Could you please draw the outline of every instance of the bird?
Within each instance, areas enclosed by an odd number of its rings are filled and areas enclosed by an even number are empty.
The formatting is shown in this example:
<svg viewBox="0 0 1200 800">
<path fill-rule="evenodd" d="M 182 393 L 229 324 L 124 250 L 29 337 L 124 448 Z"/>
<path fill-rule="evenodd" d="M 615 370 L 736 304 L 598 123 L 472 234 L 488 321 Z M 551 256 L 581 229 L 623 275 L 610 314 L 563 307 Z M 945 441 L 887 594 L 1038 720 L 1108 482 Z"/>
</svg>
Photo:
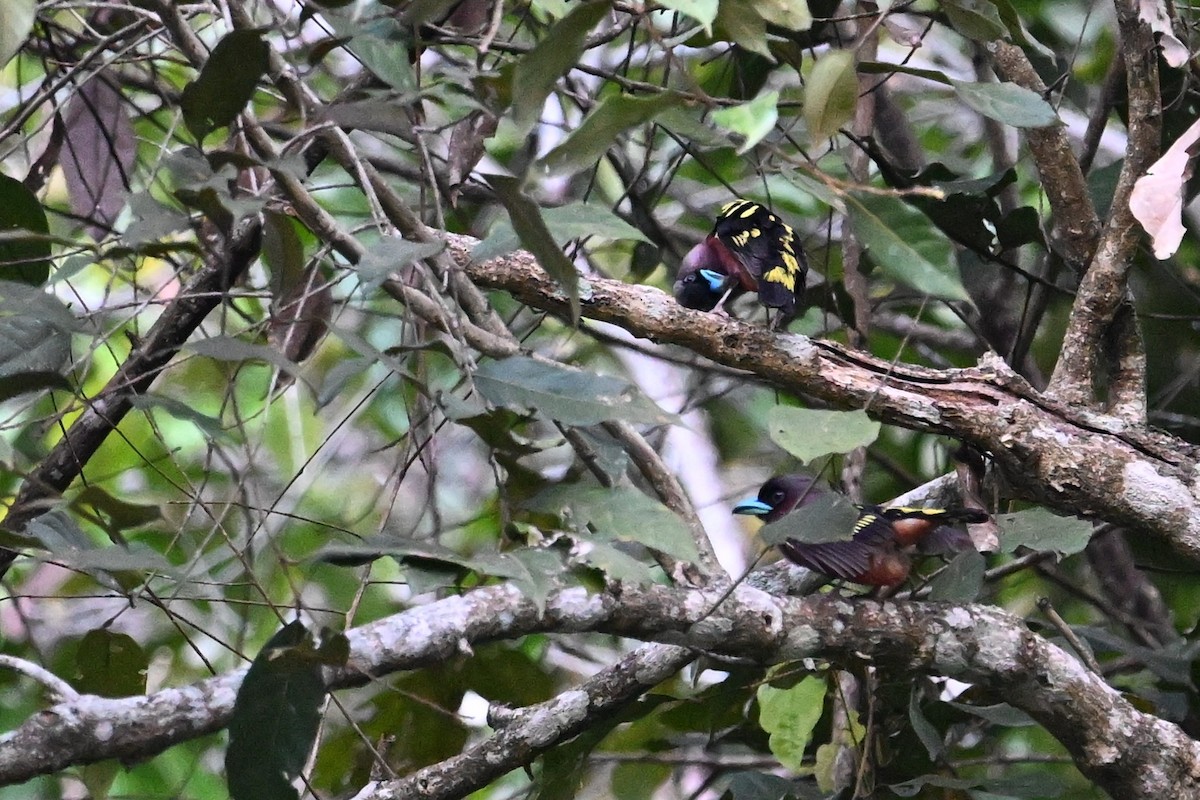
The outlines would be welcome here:
<svg viewBox="0 0 1200 800">
<path fill-rule="evenodd" d="M 947 509 L 878 505 L 862 505 L 852 527 L 850 540 L 811 543 L 789 538 L 779 544 L 780 551 L 792 562 L 819 572 L 863 585 L 889 587 L 902 583 L 911 571 L 910 548 L 917 547 L 927 553 L 954 551 L 971 546 L 969 538 L 955 529 L 946 526 L 962 523 L 981 523 L 990 518 L 985 511 L 967 508 Z M 768 523 L 782 518 L 800 506 L 808 504 L 824 493 L 812 478 L 803 474 L 795 473 L 773 477 L 763 484 L 755 498 L 742 501 L 734 507 L 733 513 L 758 516 Z"/>
<path fill-rule="evenodd" d="M 795 317 L 798 299 L 803 295 L 808 267 L 806 258 L 793 229 L 769 209 L 754 201 L 739 199 L 726 204 L 721 208 L 711 233 L 685 255 L 673 286 L 676 302 L 687 308 L 709 311 L 722 307 L 726 300 L 746 292 L 757 292 L 759 300 L 765 307 L 780 310 L 772 327 L 782 330 Z"/>
</svg>

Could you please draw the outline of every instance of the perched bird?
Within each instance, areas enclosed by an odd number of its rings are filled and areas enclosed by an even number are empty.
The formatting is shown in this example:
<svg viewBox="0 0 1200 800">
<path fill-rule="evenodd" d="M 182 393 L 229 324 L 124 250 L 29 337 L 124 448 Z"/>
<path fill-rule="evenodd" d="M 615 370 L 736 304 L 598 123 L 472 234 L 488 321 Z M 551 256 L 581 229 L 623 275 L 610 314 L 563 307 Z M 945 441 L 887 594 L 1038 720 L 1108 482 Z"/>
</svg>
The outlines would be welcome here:
<svg viewBox="0 0 1200 800">
<path fill-rule="evenodd" d="M 736 200 L 722 207 L 711 233 L 684 257 L 674 285 L 674 296 L 683 307 L 711 311 L 723 305 L 727 299 L 745 292 L 757 292 L 760 302 L 766 307 L 780 310 L 773 327 L 781 330 L 795 317 L 798 298 L 803 294 L 807 270 L 807 261 L 793 229 L 767 208 L 752 201 Z"/>
<path fill-rule="evenodd" d="M 870 505 L 859 507 L 859 514 L 851 530 L 851 540 L 811 543 L 788 539 L 779 545 L 781 552 L 794 563 L 828 575 L 870 586 L 892 586 L 905 581 L 911 569 L 911 559 L 906 549 L 916 546 L 929 553 L 956 551 L 970 546 L 970 540 L 962 532 L 945 526 L 961 523 L 981 523 L 990 518 L 984 511 L 973 509 L 944 509 Z M 744 501 L 734 507 L 733 513 L 759 516 L 767 522 L 773 522 L 824 493 L 811 477 L 799 473 L 773 477 L 761 486 L 756 498 Z"/>
</svg>

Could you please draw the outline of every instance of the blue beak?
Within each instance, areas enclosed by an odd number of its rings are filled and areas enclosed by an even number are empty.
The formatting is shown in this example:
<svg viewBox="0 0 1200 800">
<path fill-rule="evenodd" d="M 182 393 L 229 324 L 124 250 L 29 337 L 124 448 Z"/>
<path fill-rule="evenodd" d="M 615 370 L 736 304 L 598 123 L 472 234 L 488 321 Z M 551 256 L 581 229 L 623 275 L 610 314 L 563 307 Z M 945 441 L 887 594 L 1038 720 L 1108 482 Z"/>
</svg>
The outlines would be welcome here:
<svg viewBox="0 0 1200 800">
<path fill-rule="evenodd" d="M 732 510 L 734 514 L 761 516 L 765 516 L 773 511 L 773 507 L 757 499 L 750 499 L 741 502 L 735 506 Z"/>
<path fill-rule="evenodd" d="M 715 293 L 719 293 L 723 290 L 725 282 L 728 276 L 710 269 L 702 269 L 698 272 L 707 282 L 711 290 Z"/>
</svg>

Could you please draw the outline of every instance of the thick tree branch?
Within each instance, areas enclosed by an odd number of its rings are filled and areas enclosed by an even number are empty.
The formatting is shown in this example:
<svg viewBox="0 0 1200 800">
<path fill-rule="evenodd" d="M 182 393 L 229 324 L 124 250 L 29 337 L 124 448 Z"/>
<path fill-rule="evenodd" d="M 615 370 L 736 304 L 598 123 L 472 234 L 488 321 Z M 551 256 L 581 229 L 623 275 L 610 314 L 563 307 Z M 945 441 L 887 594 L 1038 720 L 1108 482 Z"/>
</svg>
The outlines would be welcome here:
<svg viewBox="0 0 1200 800">
<path fill-rule="evenodd" d="M 1080 285 L 1064 337 L 1062 350 L 1050 383 L 1049 392 L 1064 401 L 1077 404 L 1093 403 L 1102 390 L 1105 367 L 1113 374 L 1108 387 L 1107 408 L 1125 418 L 1136 421 L 1145 421 L 1145 355 L 1131 310 L 1124 312 L 1121 326 L 1113 325 L 1121 306 L 1132 303 L 1127 290 L 1128 273 L 1140 238 L 1140 229 L 1128 205 L 1134 184 L 1158 158 L 1161 142 L 1161 102 L 1158 71 L 1158 54 L 1152 31 L 1139 16 L 1138 4 L 1129 0 L 1118 0 L 1116 4 L 1128 92 L 1128 135 L 1125 158 L 1113 198 L 1110 215 Z"/>
<path fill-rule="evenodd" d="M 744 585 L 730 594 L 656 586 L 615 588 L 598 594 L 572 588 L 550 594 L 543 607 L 504 584 L 422 606 L 351 631 L 352 665 L 331 677 L 330 688 L 362 684 L 369 676 L 437 664 L 468 646 L 540 632 L 596 631 L 664 643 L 696 651 L 769 663 L 819 657 L 843 664 L 867 662 L 907 671 L 941 674 L 976 683 L 1030 714 L 1067 747 L 1081 771 L 1116 798 L 1182 797 L 1199 790 L 1200 747 L 1175 726 L 1138 710 L 1072 656 L 1028 630 L 1022 620 L 990 606 L 847 600 L 826 594 L 789 600 Z M 144 698 L 107 699 L 89 696 L 56 705 L 35 716 L 0 742 L 0 783 L 15 783 L 68 766 L 108 758 L 144 758 L 176 743 L 219 729 L 227 722 L 242 670 L 180 689 L 167 689 Z M 590 682 L 526 713 L 509 714 L 494 738 L 511 746 L 491 751 L 495 765 L 482 766 L 490 740 L 466 752 L 459 766 L 476 765 L 479 783 L 461 783 L 432 767 L 407 779 L 380 784 L 363 797 L 457 797 L 494 779 L 496 770 L 517 768 L 582 725 L 590 724 L 687 661 L 683 652 L 645 648 Z M 567 719 L 549 719 L 551 709 L 564 713 Z"/>
<path fill-rule="evenodd" d="M 591 278 L 582 299 L 584 317 L 616 324 L 638 337 L 683 346 L 715 362 L 752 372 L 765 382 L 800 395 L 818 398 L 840 408 L 863 408 L 876 418 L 912 429 L 950 435 L 968 442 L 991 455 L 1020 497 L 1072 513 L 1092 515 L 1158 536 L 1193 560 L 1200 561 L 1200 503 L 1191 488 L 1200 454 L 1193 445 L 1165 434 L 1130 425 L 1114 417 L 1074 409 L 1035 391 L 997 358 L 985 357 L 978 367 L 961 370 L 938 370 L 888 362 L 829 343 L 796 335 L 777 335 L 759 326 L 682 308 L 660 290 Z M 508 291 L 525 304 L 565 316 L 568 301 L 526 252 L 482 263 L 469 262 L 473 238 L 450 236 L 451 250 L 471 278 L 481 285 Z"/>
<path fill-rule="evenodd" d="M 1071 143 L 1065 128 L 1061 126 L 1028 129 L 1026 137 L 1040 180 L 1054 214 L 1054 229 L 1060 254 L 1070 267 L 1080 274 L 1084 272 L 1094 253 L 1101 225 L 1091 201 L 1085 178 L 1071 147 Z M 988 44 L 997 73 L 1003 78 L 1045 96 L 1049 91 L 1020 47 L 1006 41 L 997 41 Z"/>
</svg>

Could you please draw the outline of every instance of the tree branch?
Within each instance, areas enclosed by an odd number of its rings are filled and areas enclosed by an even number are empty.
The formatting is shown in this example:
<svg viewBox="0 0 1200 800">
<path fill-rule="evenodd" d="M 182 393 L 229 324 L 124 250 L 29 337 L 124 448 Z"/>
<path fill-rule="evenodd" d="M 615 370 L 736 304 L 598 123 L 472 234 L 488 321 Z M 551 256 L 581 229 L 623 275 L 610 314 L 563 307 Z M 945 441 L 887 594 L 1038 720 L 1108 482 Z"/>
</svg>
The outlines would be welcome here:
<svg viewBox="0 0 1200 800">
<path fill-rule="evenodd" d="M 1065 333 L 1062 350 L 1050 382 L 1049 393 L 1069 403 L 1094 404 L 1105 366 L 1112 375 L 1108 388 L 1107 407 L 1130 421 L 1145 421 L 1145 355 L 1131 309 L 1122 314 L 1122 324 L 1114 325 L 1120 308 L 1131 303 L 1127 287 L 1128 274 L 1141 235 L 1128 203 L 1134 184 L 1158 158 L 1161 142 L 1161 105 L 1156 46 L 1150 26 L 1139 18 L 1137 3 L 1127 0 L 1117 0 L 1116 4 L 1128 92 L 1128 136 L 1125 157 L 1114 194 L 1110 215 L 1079 287 Z"/>
<path fill-rule="evenodd" d="M 670 674 L 689 659 L 678 648 L 770 663 L 818 657 L 842 664 L 869 663 L 910 672 L 931 672 L 975 683 L 1030 714 L 1067 747 L 1080 770 L 1116 798 L 1182 797 L 1199 790 L 1200 747 L 1174 725 L 1140 711 L 1070 655 L 1028 630 L 1021 619 L 989 606 L 848 600 L 828 595 L 781 599 L 744 585 L 730 594 L 659 586 L 622 586 L 594 595 L 578 587 L 550 593 L 542 607 L 510 585 L 501 585 L 438 601 L 350 631 L 351 665 L 331 675 L 330 688 L 358 685 L 375 675 L 438 664 L 469 646 L 541 632 L 601 632 L 674 645 L 673 649 L 644 648 L 580 687 L 524 712 L 507 713 L 499 732 L 459 757 L 478 767 L 477 782 L 461 783 L 436 766 L 404 779 L 382 783 L 360 797 L 458 797 L 523 764 Z M 56 705 L 36 715 L 0 742 L 0 783 L 11 784 L 77 764 L 109 758 L 146 758 L 169 746 L 219 729 L 227 723 L 242 670 L 187 687 L 160 691 L 147 697 L 110 699 L 86 696 Z M 489 752 L 495 763 L 479 766 Z"/>
<path fill-rule="evenodd" d="M 746 370 L 765 382 L 798 395 L 818 398 L 838 408 L 866 409 L 873 417 L 911 429 L 953 436 L 976 446 L 1001 467 L 1018 497 L 1068 512 L 1092 515 L 1158 536 L 1192 560 L 1200 563 L 1200 503 L 1191 488 L 1192 476 L 1200 464 L 1200 450 L 1183 440 L 1108 416 L 1074 408 L 1037 392 L 996 357 L 985 357 L 975 368 L 940 370 L 885 361 L 832 343 L 789 334 L 776 335 L 760 326 L 683 308 L 658 289 L 590 278 L 583 300 L 583 316 L 619 325 L 637 337 L 683 346 L 717 363 Z M 569 311 L 565 295 L 526 252 L 482 263 L 469 261 L 474 239 L 450 234 L 450 248 L 462 268 L 480 285 L 506 290 L 523 303 L 566 317 Z"/>
</svg>

